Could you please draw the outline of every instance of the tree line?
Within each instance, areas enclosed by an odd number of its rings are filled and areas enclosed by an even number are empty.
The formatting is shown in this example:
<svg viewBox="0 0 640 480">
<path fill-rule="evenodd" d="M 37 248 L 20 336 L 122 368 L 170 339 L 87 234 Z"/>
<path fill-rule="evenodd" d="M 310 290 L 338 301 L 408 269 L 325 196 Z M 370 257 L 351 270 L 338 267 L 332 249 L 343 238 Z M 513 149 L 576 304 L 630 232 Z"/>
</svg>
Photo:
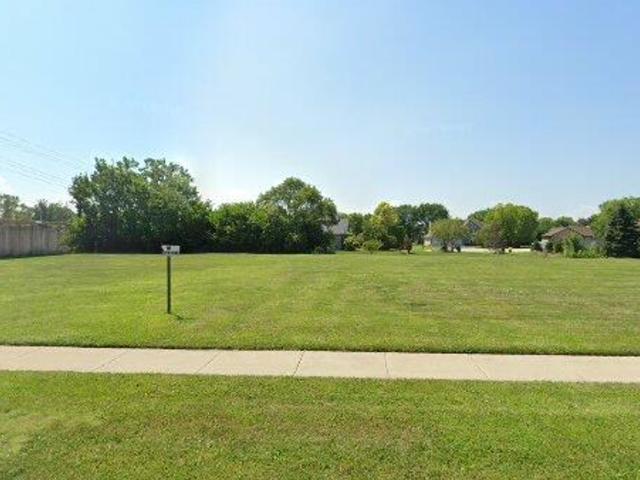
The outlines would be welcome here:
<svg viewBox="0 0 640 480">
<path fill-rule="evenodd" d="M 148 159 L 141 163 L 129 158 L 113 163 L 98 159 L 93 173 L 74 177 L 70 192 L 78 214 L 70 228 L 70 244 L 79 251 L 114 252 L 156 252 L 162 243 L 180 244 L 186 252 L 208 251 L 231 252 L 288 253 L 330 252 L 334 249 L 335 239 L 331 229 L 342 217 L 346 217 L 349 225 L 349 236 L 344 247 L 354 250 L 379 242 L 378 248 L 391 249 L 405 247 L 421 240 L 431 221 L 450 216 L 445 207 L 439 204 L 403 205 L 394 207 L 383 201 L 372 214 L 339 214 L 334 202 L 323 195 L 316 187 L 296 178 L 289 178 L 258 196 L 255 201 L 227 203 L 215 207 L 201 198 L 189 173 L 182 167 L 164 160 Z"/>
<path fill-rule="evenodd" d="M 547 217 L 538 218 L 538 213 L 529 207 L 507 203 L 473 213 L 464 221 L 460 219 L 445 219 L 437 221 L 431 228 L 431 234 L 440 240 L 444 251 L 452 251 L 465 242 L 479 245 L 499 251 L 514 247 L 530 246 L 535 250 L 542 250 L 541 240 L 544 234 L 556 227 L 589 226 L 598 240 L 596 245 L 587 245 L 579 233 L 575 233 L 556 244 L 551 242 L 546 245 L 547 250 L 557 253 L 564 252 L 569 257 L 595 257 L 599 256 L 620 257 L 640 257 L 640 197 L 625 197 L 604 202 L 600 207 L 600 211 L 591 217 L 575 220 L 567 215 L 554 219 Z M 473 232 L 469 227 L 471 219 L 480 227 Z"/>
<path fill-rule="evenodd" d="M 0 222 L 16 224 L 38 222 L 69 224 L 75 216 L 74 210 L 63 204 L 55 202 L 51 203 L 43 199 L 39 200 L 32 206 L 28 206 L 22 202 L 18 196 L 0 193 Z"/>
<path fill-rule="evenodd" d="M 331 228 L 342 218 L 347 220 L 348 230 L 344 245 L 347 250 L 381 250 L 404 249 L 410 252 L 413 245 L 422 243 L 427 236 L 438 238 L 444 250 L 451 251 L 465 242 L 500 250 L 507 248 L 533 245 L 554 226 L 589 225 L 600 240 L 602 252 L 609 256 L 640 256 L 640 234 L 637 223 L 640 218 L 640 198 L 630 197 L 603 202 L 598 213 L 589 218 L 575 220 L 570 217 L 540 218 L 537 212 L 526 206 L 507 203 L 474 212 L 465 219 L 451 218 L 446 207 L 438 203 L 406 204 L 395 206 L 383 201 L 370 213 L 339 213 L 333 201 L 323 195 L 316 187 L 296 178 L 289 178 L 258 196 L 255 201 L 227 203 L 214 207 L 200 195 L 189 172 L 183 166 L 160 159 L 147 159 L 141 162 L 126 157 L 116 163 L 97 158 L 93 172 L 76 176 L 69 190 L 76 212 L 62 204 L 39 201 L 30 208 L 13 195 L 0 195 L 0 221 L 11 222 L 43 221 L 69 223 L 68 243 L 77 251 L 94 252 L 156 252 L 163 243 L 180 244 L 186 252 L 218 251 L 226 252 L 296 253 L 331 252 L 335 241 Z"/>
</svg>

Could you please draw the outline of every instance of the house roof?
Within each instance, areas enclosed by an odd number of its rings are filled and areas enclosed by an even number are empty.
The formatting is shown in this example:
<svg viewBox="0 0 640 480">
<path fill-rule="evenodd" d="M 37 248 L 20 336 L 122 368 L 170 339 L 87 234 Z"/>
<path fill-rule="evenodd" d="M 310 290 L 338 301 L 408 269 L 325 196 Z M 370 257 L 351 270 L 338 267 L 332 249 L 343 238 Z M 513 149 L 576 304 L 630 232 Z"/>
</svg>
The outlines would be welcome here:
<svg viewBox="0 0 640 480">
<path fill-rule="evenodd" d="M 348 219 L 344 218 L 341 218 L 337 224 L 333 225 L 328 228 L 328 231 L 334 234 L 335 235 L 347 235 L 348 231 L 349 224 Z"/>
<path fill-rule="evenodd" d="M 594 238 L 595 236 L 591 228 L 587 226 L 575 225 L 564 227 L 557 227 L 553 228 L 543 235 L 542 238 L 551 238 L 557 235 L 565 232 L 570 231 L 581 236 L 585 238 Z"/>
<path fill-rule="evenodd" d="M 474 227 L 478 229 L 480 229 L 484 226 L 483 222 L 474 217 L 470 217 L 465 220 L 464 224 L 468 226 Z"/>
</svg>

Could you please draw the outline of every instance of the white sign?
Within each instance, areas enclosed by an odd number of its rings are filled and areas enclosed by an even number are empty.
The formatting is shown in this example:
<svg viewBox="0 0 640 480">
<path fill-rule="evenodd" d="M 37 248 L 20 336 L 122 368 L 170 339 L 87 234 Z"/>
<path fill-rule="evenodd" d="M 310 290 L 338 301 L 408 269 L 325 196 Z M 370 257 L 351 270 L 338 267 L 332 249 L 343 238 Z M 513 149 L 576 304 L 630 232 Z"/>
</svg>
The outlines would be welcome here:
<svg viewBox="0 0 640 480">
<path fill-rule="evenodd" d="M 178 255 L 180 252 L 180 246 L 176 245 L 162 245 L 162 253 L 165 255 L 169 256 Z"/>
</svg>

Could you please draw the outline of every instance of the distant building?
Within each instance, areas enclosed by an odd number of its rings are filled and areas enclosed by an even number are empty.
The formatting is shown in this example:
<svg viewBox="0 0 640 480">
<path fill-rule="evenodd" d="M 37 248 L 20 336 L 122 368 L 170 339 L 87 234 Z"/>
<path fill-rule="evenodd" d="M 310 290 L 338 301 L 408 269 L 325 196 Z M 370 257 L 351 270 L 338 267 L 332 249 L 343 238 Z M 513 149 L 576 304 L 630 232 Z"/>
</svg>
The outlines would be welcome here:
<svg viewBox="0 0 640 480">
<path fill-rule="evenodd" d="M 344 245 L 344 241 L 348 234 L 349 223 L 347 218 L 341 218 L 338 223 L 328 228 L 328 231 L 334 235 L 335 239 L 335 246 L 336 250 L 342 250 Z"/>
<path fill-rule="evenodd" d="M 587 247 L 592 247 L 598 242 L 593 231 L 589 226 L 573 225 L 570 226 L 553 228 L 542 236 L 542 242 L 543 246 L 549 243 L 558 244 L 556 243 L 561 243 L 568 238 L 572 236 L 579 236 Z"/>
</svg>

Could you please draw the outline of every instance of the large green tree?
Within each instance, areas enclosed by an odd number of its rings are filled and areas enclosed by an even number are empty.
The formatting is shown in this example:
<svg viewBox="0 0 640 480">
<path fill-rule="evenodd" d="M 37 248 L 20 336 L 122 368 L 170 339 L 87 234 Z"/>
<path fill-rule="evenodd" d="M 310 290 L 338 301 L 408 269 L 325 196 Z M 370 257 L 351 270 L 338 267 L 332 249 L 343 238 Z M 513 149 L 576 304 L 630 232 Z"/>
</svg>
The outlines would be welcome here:
<svg viewBox="0 0 640 480">
<path fill-rule="evenodd" d="M 164 160 L 146 159 L 142 165 L 130 158 L 124 158 L 112 164 L 103 159 L 96 159 L 94 172 L 74 177 L 70 192 L 77 210 L 78 217 L 71 231 L 71 242 L 77 249 L 87 251 L 124 252 L 157 252 L 163 243 L 180 244 L 186 252 L 206 249 L 209 242 L 209 205 L 201 200 L 192 178 L 184 167 Z"/>
<path fill-rule="evenodd" d="M 535 240 L 538 227 L 538 214 L 529 207 L 509 203 L 505 204 L 500 204 L 495 207 L 486 215 L 483 230 L 480 235 L 481 240 L 488 247 L 488 238 L 492 238 L 491 243 L 495 244 L 498 243 L 506 247 L 519 247 L 525 245 L 529 245 Z M 500 235 L 501 239 L 495 239 L 496 235 Z"/>
<path fill-rule="evenodd" d="M 259 252 L 263 250 L 263 222 L 255 202 L 240 202 L 238 203 L 222 204 L 211 213 L 212 239 L 212 246 L 215 251 L 238 252 Z"/>
<path fill-rule="evenodd" d="M 417 209 L 414 205 L 404 204 L 396 207 L 395 209 L 398 216 L 398 224 L 397 233 L 399 237 L 398 242 L 410 241 L 417 242 L 419 238 L 424 232 L 424 224 L 417 215 Z"/>
<path fill-rule="evenodd" d="M 553 218 L 547 217 L 541 217 L 538 221 L 538 225 L 536 233 L 536 239 L 541 241 L 542 236 L 553 228 L 557 226 L 556 222 Z"/>
<path fill-rule="evenodd" d="M 260 210 L 260 217 L 264 227 L 264 239 L 269 251 L 298 252 L 307 252 L 330 249 L 333 242 L 333 235 L 327 230 L 338 221 L 338 213 L 334 203 L 331 199 L 324 197 L 316 187 L 308 184 L 297 178 L 287 178 L 280 184 L 272 188 L 259 196 L 256 203 Z"/>
<path fill-rule="evenodd" d="M 408 241 L 415 242 L 421 242 L 431 223 L 441 219 L 449 218 L 449 212 L 443 205 L 435 203 L 424 203 L 417 205 L 404 204 L 395 208 L 399 218 L 399 224 L 395 234 L 398 238 L 398 242 L 404 242 Z"/>
<path fill-rule="evenodd" d="M 347 215 L 348 225 L 348 230 L 350 235 L 358 235 L 363 233 L 365 227 L 365 223 L 369 220 L 370 215 L 355 212 Z"/>
<path fill-rule="evenodd" d="M 635 220 L 640 220 L 640 197 L 625 197 L 623 198 L 609 200 L 601 204 L 599 213 L 594 216 L 591 223 L 593 230 L 600 239 L 604 239 L 607 228 L 613 216 L 617 211 L 619 206 L 624 206 Z"/>
<path fill-rule="evenodd" d="M 328 228 L 338 222 L 338 215 L 334 202 L 323 196 L 317 188 L 295 178 L 288 178 L 278 185 L 260 195 L 256 202 L 244 202 L 220 205 L 210 214 L 211 228 L 211 247 L 216 251 L 287 253 L 303 253 L 317 251 L 327 251 L 332 250 L 334 239 Z"/>
<path fill-rule="evenodd" d="M 554 220 L 555 227 L 565 227 L 569 226 L 576 225 L 576 221 L 571 217 L 569 216 L 561 216 Z"/>
<path fill-rule="evenodd" d="M 604 248 L 607 256 L 618 257 L 638 257 L 640 254 L 640 234 L 636 220 L 629 209 L 623 202 L 616 205 L 610 215 L 608 223 L 605 230 L 604 241 Z"/>
<path fill-rule="evenodd" d="M 468 215 L 468 219 L 472 218 L 480 222 L 484 223 L 486 216 L 490 213 L 491 209 L 492 208 L 486 208 L 474 212 Z"/>
</svg>

